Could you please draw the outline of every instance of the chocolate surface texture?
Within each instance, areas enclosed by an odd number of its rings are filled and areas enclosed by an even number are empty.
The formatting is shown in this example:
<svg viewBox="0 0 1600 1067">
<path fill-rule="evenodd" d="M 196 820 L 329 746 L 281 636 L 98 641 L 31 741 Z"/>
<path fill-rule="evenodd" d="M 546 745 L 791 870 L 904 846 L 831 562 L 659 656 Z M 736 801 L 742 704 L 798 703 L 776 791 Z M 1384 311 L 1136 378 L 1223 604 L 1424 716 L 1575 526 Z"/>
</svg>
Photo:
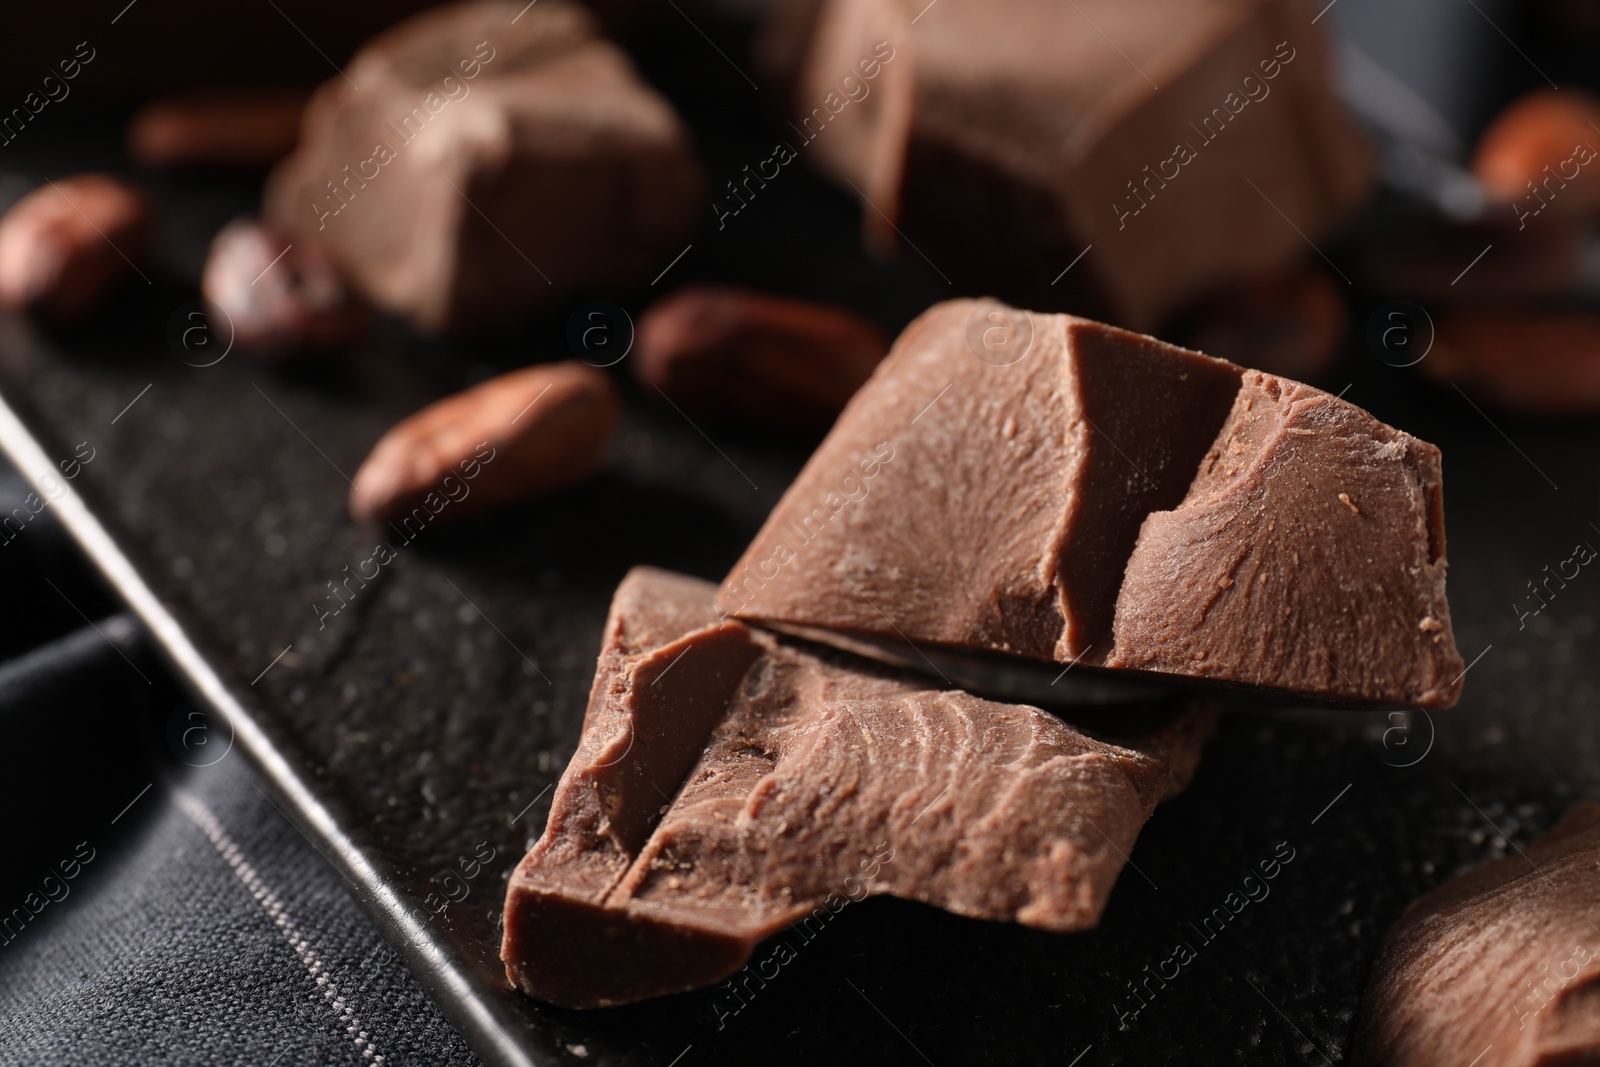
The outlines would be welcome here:
<svg viewBox="0 0 1600 1067">
<path fill-rule="evenodd" d="M 622 50 L 599 37 L 597 22 L 583 7 L 560 0 L 547 0 L 525 10 L 510 0 L 476 0 L 423 12 L 378 36 L 358 53 L 345 72 L 319 89 L 307 109 L 299 149 L 272 174 L 263 202 L 266 220 L 298 238 L 323 242 L 372 301 L 431 333 L 484 332 L 579 294 L 647 279 L 677 253 L 703 212 L 703 179 L 685 127 L 665 99 L 642 82 Z"/>
<path fill-rule="evenodd" d="M 934 307 L 913 323 L 843 414 L 723 585 L 718 607 L 733 617 L 1097 667 L 1131 668 L 1353 703 L 1444 707 L 1459 696 L 1462 663 L 1455 649 L 1445 594 L 1443 511 L 1439 452 L 1328 393 L 1085 320 L 1024 312 L 991 302 L 955 301 Z M 996 351 L 986 339 L 998 329 L 1011 339 Z"/>
<path fill-rule="evenodd" d="M 1014 921 L 1058 932 L 1093 927 L 1140 828 L 1159 800 L 1188 784 L 1215 718 L 1195 704 L 1152 712 L 1110 741 L 1032 707 L 993 703 L 796 644 L 717 616 L 712 584 L 641 567 L 626 577 L 613 602 L 582 738 L 556 792 L 546 832 L 510 878 L 502 955 L 512 982 L 528 994 L 569 1007 L 605 1006 L 707 985 L 737 972 L 758 942 L 790 923 L 815 925 L 850 901 L 881 893 L 917 900 L 972 917 Z"/>
<path fill-rule="evenodd" d="M 1413 903 L 1387 937 L 1364 1000 L 1352 1062 L 1365 1067 L 1418 1067 L 1480 1060 L 1495 1067 L 1549 1067 L 1600 1062 L 1600 895 L 1600 806 L 1582 801 L 1529 847 L 1452 879 Z"/>
<path fill-rule="evenodd" d="M 1297 227 L 1315 240 L 1355 207 L 1369 185 L 1368 155 L 1333 93 L 1322 33 L 1309 6 L 1282 0 L 1163 0 L 1134 4 L 1111 0 L 943 0 L 931 10 L 916 0 L 827 0 L 815 20 L 795 94 L 794 130 L 818 164 L 871 204 L 862 214 L 871 239 L 893 243 L 898 229 L 946 273 L 970 270 L 975 284 L 1023 302 L 1093 311 L 1136 328 L 1153 329 L 1163 313 L 1207 287 L 1285 265 L 1305 251 Z M 1090 245 L 1082 262 L 1062 281 L 1062 270 Z"/>
</svg>

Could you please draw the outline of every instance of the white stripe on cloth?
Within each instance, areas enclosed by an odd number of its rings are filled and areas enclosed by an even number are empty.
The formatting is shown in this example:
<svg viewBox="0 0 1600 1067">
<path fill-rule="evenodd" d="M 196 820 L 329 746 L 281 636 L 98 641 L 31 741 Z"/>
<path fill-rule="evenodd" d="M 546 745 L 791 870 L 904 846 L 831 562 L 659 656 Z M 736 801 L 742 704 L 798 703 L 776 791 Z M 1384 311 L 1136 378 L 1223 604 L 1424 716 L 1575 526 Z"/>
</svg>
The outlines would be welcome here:
<svg viewBox="0 0 1600 1067">
<path fill-rule="evenodd" d="M 377 1067 L 385 1062 L 385 1056 L 376 1053 L 367 1032 L 361 1028 L 353 1010 L 331 981 L 325 965 L 308 938 L 300 931 L 275 893 L 268 888 L 210 809 L 199 799 L 181 790 L 174 790 L 175 803 L 202 832 L 256 901 L 277 926 L 301 961 L 314 983 L 337 1014 L 340 1023 L 365 1060 Z"/>
</svg>

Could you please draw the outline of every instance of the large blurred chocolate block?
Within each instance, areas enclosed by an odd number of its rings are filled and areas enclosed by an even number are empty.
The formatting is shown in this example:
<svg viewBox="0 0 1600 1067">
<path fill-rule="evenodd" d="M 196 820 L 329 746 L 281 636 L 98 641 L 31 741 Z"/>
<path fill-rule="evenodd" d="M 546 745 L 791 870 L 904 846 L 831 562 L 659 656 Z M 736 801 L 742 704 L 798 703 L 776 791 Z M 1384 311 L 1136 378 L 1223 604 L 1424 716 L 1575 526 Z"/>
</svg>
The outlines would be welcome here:
<svg viewBox="0 0 1600 1067">
<path fill-rule="evenodd" d="M 340 76 L 324 84 L 308 107 L 300 148 L 273 173 L 265 197 L 265 216 L 287 233 L 324 244 L 371 300 L 430 333 L 483 333 L 576 296 L 607 292 L 648 279 L 679 253 L 704 211 L 702 176 L 685 127 L 664 99 L 643 83 L 622 51 L 598 36 L 597 22 L 584 8 L 559 0 L 527 6 L 506 0 L 475 0 L 425 12 L 384 33 L 365 46 Z"/>
<path fill-rule="evenodd" d="M 796 93 L 795 147 L 860 193 L 867 235 L 878 244 L 909 243 L 956 282 L 1036 306 L 1089 311 L 1131 328 L 1151 329 L 1165 312 L 1211 286 L 1278 268 L 1303 255 L 1355 207 L 1369 185 L 1368 153 L 1334 98 L 1321 27 L 1302 0 L 1076 0 L 827 0 L 815 21 Z"/>
<path fill-rule="evenodd" d="M 1462 674 L 1446 600 L 1441 466 L 1438 450 L 1330 394 L 1088 320 L 1025 312 L 989 301 L 954 301 L 936 306 L 912 323 L 825 439 L 722 585 L 718 606 L 731 616 L 795 628 L 1199 679 L 1350 703 L 1437 707 L 1455 703 Z"/>
<path fill-rule="evenodd" d="M 502 956 L 513 984 L 530 995 L 570 1007 L 598 1007 L 709 985 L 737 972 L 763 939 L 789 930 L 803 945 L 849 903 L 879 893 L 917 900 L 961 914 L 1064 932 L 1095 926 L 1143 823 L 1160 800 L 1187 785 L 1215 721 L 1212 710 L 1193 704 L 1122 716 L 1116 733 L 1090 732 L 1030 706 L 999 704 L 795 644 L 717 617 L 709 582 L 638 568 L 624 580 L 613 601 L 581 741 L 556 791 L 546 832 L 513 874 L 507 892 Z M 787 932 L 752 967 L 794 951 Z"/>
</svg>

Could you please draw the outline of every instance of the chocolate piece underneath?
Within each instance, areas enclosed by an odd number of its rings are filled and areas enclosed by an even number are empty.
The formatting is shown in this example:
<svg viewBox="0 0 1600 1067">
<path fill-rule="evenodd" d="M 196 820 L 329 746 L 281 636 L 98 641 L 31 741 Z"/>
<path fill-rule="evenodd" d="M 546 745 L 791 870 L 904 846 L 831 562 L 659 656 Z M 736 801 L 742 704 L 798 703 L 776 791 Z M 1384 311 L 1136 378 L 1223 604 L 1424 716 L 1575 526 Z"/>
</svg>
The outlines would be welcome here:
<svg viewBox="0 0 1600 1067">
<path fill-rule="evenodd" d="M 512 875 L 507 895 L 502 956 L 513 984 L 530 995 L 570 1007 L 600 1007 L 708 985 L 738 971 L 759 941 L 791 923 L 812 929 L 850 900 L 888 893 L 972 916 L 1067 932 L 1094 926 L 1139 829 L 1159 800 L 1188 784 L 1215 717 L 1195 706 L 1122 716 L 1122 741 L 1103 740 L 1033 707 L 993 703 L 795 645 L 717 617 L 711 584 L 641 567 L 625 578 L 613 601 L 582 739 L 557 789 L 545 834 Z"/>
<path fill-rule="evenodd" d="M 1387 936 L 1363 1001 L 1352 1062 L 1367 1067 L 1405 1067 L 1480 1061 L 1498 1067 L 1593 1063 L 1600 1060 L 1600 899 L 1594 891 L 1600 858 L 1600 806 L 1582 801 L 1525 849 L 1452 879 L 1413 903 Z"/>
</svg>

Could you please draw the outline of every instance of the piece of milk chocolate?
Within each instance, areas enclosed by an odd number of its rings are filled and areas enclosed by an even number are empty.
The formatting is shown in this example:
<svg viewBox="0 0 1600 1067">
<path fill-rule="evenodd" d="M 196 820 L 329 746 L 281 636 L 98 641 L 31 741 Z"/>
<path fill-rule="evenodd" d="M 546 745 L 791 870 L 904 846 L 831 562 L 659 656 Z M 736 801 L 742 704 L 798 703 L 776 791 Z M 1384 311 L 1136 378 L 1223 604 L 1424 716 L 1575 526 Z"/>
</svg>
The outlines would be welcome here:
<svg viewBox="0 0 1600 1067">
<path fill-rule="evenodd" d="M 1388 934 L 1365 995 L 1351 1062 L 1361 1067 L 1420 1067 L 1478 1062 L 1495 1067 L 1549 1067 L 1600 1062 L 1600 899 L 1594 889 L 1600 858 L 1600 806 L 1582 801 L 1525 849 L 1453 878 L 1413 903 Z"/>
<path fill-rule="evenodd" d="M 567 0 L 549 0 L 530 6 L 508 0 L 474 0 L 426 11 L 379 35 L 315 94 L 307 110 L 299 149 L 274 171 L 265 194 L 265 219 L 291 235 L 324 243 L 370 300 L 431 333 L 485 332 L 566 299 L 648 279 L 678 253 L 703 211 L 701 172 L 685 127 L 666 101 L 642 81 L 623 52 L 599 36 L 594 16 Z"/>
<path fill-rule="evenodd" d="M 718 607 L 738 618 L 1092 666 L 1124 667 L 1265 688 L 1342 702 L 1441 707 L 1455 702 L 1461 675 L 1444 594 L 1444 536 L 1438 451 L 1329 394 L 1080 318 L 1028 313 L 989 302 L 955 301 L 936 306 L 911 324 L 838 421 L 723 584 Z"/>
<path fill-rule="evenodd" d="M 556 790 L 546 831 L 509 880 L 502 956 L 512 983 L 534 997 L 571 1007 L 599 1007 L 704 986 L 737 972 L 760 941 L 791 923 L 812 927 L 850 901 L 881 893 L 921 901 L 967 916 L 1011 921 L 1058 932 L 1094 926 L 1140 829 L 1159 800 L 1186 786 L 1215 721 L 1211 709 L 1198 704 L 1169 705 L 1122 719 L 1129 732 L 1094 735 L 1033 707 L 993 703 L 752 629 L 717 616 L 710 583 L 640 567 L 629 574 L 615 595 L 580 743 Z"/>
<path fill-rule="evenodd" d="M 1458 697 L 1463 666 L 1454 648 L 1446 599 L 1442 480 L 1439 451 L 1324 391 L 1259 372 L 1248 372 L 1231 413 L 1181 505 L 1148 516 L 1124 575 L 1116 613 L 1114 650 L 1106 665 L 1260 685 L 1282 690 L 1426 707 L 1447 706 Z"/>
<path fill-rule="evenodd" d="M 910 244 L 939 270 L 1018 301 L 1097 312 L 1134 328 L 1152 329 L 1166 311 L 1207 288 L 1287 265 L 1351 211 L 1370 185 L 1368 154 L 1333 93 L 1322 30 L 1310 6 L 1291 0 L 1077 0 L 939 0 L 828 0 L 815 23 L 795 100 L 795 147 L 860 195 L 869 239 Z"/>
</svg>

